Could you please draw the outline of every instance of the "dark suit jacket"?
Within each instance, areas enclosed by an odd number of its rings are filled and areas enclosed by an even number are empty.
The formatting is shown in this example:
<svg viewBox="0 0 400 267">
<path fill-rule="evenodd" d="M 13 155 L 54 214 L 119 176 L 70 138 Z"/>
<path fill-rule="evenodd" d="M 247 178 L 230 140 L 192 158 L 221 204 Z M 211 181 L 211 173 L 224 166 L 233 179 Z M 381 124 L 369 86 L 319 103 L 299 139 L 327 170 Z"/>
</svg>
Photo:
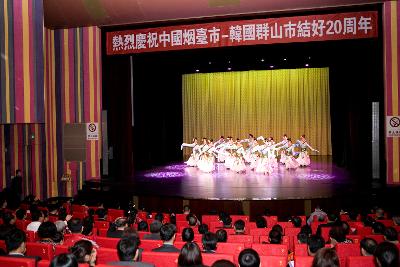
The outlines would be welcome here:
<svg viewBox="0 0 400 267">
<path fill-rule="evenodd" d="M 152 251 L 155 252 L 180 252 L 180 249 L 176 248 L 175 246 L 171 245 L 164 244 L 164 245 L 158 248 L 153 249 Z"/>
<path fill-rule="evenodd" d="M 143 236 L 143 239 L 146 240 L 161 240 L 161 238 L 159 233 L 150 233 L 152 234 L 147 234 Z"/>
<path fill-rule="evenodd" d="M 114 262 L 108 262 L 107 265 L 114 266 L 128 266 L 145 267 L 154 267 L 154 265 L 149 263 L 140 262 L 128 261 L 116 261 Z"/>
<path fill-rule="evenodd" d="M 21 176 L 15 176 L 11 181 L 11 188 L 13 192 L 18 194 L 19 195 L 23 194 L 22 193 L 22 180 L 23 180 Z"/>
</svg>

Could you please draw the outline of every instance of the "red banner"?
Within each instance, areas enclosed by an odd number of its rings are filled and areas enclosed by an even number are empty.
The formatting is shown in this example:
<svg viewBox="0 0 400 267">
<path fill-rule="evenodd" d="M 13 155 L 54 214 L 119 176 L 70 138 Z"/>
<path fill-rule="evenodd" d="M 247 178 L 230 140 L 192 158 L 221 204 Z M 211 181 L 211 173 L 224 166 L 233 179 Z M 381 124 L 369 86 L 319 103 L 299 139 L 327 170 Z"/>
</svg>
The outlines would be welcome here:
<svg viewBox="0 0 400 267">
<path fill-rule="evenodd" d="M 173 50 L 234 46 L 281 43 L 318 41 L 367 38 L 378 37 L 378 14 L 375 10 L 365 12 L 358 12 L 278 18 L 233 21 L 164 27 L 111 32 L 107 32 L 107 55 Z"/>
</svg>

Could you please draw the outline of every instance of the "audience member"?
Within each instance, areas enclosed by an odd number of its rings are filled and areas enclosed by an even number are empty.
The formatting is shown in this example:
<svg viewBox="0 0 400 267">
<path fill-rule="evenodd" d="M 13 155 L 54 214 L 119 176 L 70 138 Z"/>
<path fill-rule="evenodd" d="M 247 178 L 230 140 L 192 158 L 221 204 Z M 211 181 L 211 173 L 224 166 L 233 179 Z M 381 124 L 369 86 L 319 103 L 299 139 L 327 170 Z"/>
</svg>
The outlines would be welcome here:
<svg viewBox="0 0 400 267">
<path fill-rule="evenodd" d="M 378 220 L 384 220 L 385 218 L 385 213 L 383 209 L 381 208 L 377 208 L 375 212 L 375 217 L 376 215 L 375 219 Z"/>
<path fill-rule="evenodd" d="M 236 265 L 230 261 L 229 260 L 221 259 L 223 260 L 218 260 L 213 263 L 211 267 L 236 267 Z"/>
<path fill-rule="evenodd" d="M 78 262 L 76 258 L 73 254 L 68 254 L 65 253 L 61 254 L 57 255 L 59 256 L 55 256 L 52 260 L 50 264 L 50 267 L 78 267 Z"/>
<path fill-rule="evenodd" d="M 296 216 L 297 217 L 293 217 L 291 220 L 291 221 L 293 225 L 293 227 L 300 228 L 302 225 L 302 219 L 300 217 Z"/>
<path fill-rule="evenodd" d="M 322 210 L 319 206 L 316 206 L 314 212 L 311 213 L 309 219 L 308 217 L 307 224 L 310 225 L 312 224 L 310 223 L 314 220 L 314 216 L 315 216 L 319 219 L 317 220 L 324 220 L 326 218 L 327 214 L 323 211 Z"/>
<path fill-rule="evenodd" d="M 223 228 L 232 228 L 232 219 L 229 215 L 227 216 L 222 218 L 222 220 Z"/>
<path fill-rule="evenodd" d="M 146 221 L 142 221 L 138 223 L 138 228 L 137 226 L 138 231 L 140 231 L 147 232 L 148 230 L 148 223 Z"/>
<path fill-rule="evenodd" d="M 267 222 L 265 218 L 261 216 L 260 216 L 258 217 L 257 217 L 255 222 L 256 222 L 257 229 L 258 228 L 267 228 Z"/>
<path fill-rule="evenodd" d="M 379 222 L 375 222 L 372 226 L 372 230 L 373 234 L 384 234 L 385 229 L 385 225 L 383 223 Z"/>
<path fill-rule="evenodd" d="M 128 227 L 128 223 L 127 218 L 123 217 L 119 217 L 121 218 L 117 218 L 110 226 L 107 232 L 107 237 L 117 238 L 121 238 L 123 236 L 124 230 Z"/>
<path fill-rule="evenodd" d="M 198 230 L 199 234 L 203 234 L 207 233 L 209 229 L 207 224 L 201 224 L 198 226 Z"/>
<path fill-rule="evenodd" d="M 81 241 L 77 241 L 70 249 L 71 253 L 77 258 L 78 263 L 87 263 L 91 267 L 96 265 L 96 261 L 97 253 L 96 248 L 95 250 L 91 241 L 87 240 L 79 240 Z"/>
<path fill-rule="evenodd" d="M 160 233 L 161 240 L 163 240 L 163 244 L 161 247 L 153 249 L 152 251 L 159 252 L 179 252 L 180 250 L 174 246 L 174 243 L 176 235 L 176 226 L 172 224 L 168 223 L 164 224 L 161 228 Z"/>
<path fill-rule="evenodd" d="M 339 258 L 335 250 L 330 248 L 322 248 L 317 251 L 317 252 L 312 263 L 312 267 L 339 267 Z"/>
<path fill-rule="evenodd" d="M 398 215 L 394 216 L 393 215 L 392 220 L 394 225 L 396 226 L 400 226 L 400 216 Z"/>
<path fill-rule="evenodd" d="M 273 226 L 271 230 L 273 230 L 278 231 L 281 235 L 282 237 L 284 234 L 283 229 L 281 225 L 277 224 Z"/>
<path fill-rule="evenodd" d="M 120 261 L 114 262 L 108 262 L 107 265 L 116 266 L 127 266 L 148 267 L 153 266 L 152 264 L 141 262 L 139 260 L 139 256 L 140 252 L 138 246 L 139 248 L 140 241 L 138 237 L 124 237 L 119 241 L 117 245 L 117 249 L 119 260 Z"/>
<path fill-rule="evenodd" d="M 216 234 L 209 232 L 207 233 L 205 233 L 202 238 L 203 250 L 204 253 L 216 253 L 217 245 L 217 238 Z"/>
<path fill-rule="evenodd" d="M 194 232 L 192 228 L 188 227 L 186 228 L 184 228 L 182 232 L 182 241 L 187 242 L 193 242 L 194 238 Z"/>
<path fill-rule="evenodd" d="M 40 210 L 34 210 L 32 211 L 31 212 L 31 216 L 32 222 L 27 225 L 27 229 L 25 230 L 37 232 L 38 229 L 40 225 L 44 220 L 44 215 L 42 211 Z"/>
<path fill-rule="evenodd" d="M 325 246 L 325 242 L 323 238 L 317 235 L 312 235 L 308 238 L 307 243 L 307 247 L 308 255 L 314 257 L 318 251 L 319 250 Z"/>
<path fill-rule="evenodd" d="M 82 220 L 78 218 L 72 218 L 72 219 L 68 221 L 68 227 L 71 233 L 71 235 L 67 238 L 65 239 L 64 244 L 65 245 L 70 246 L 74 245 L 77 241 L 81 240 L 81 239 L 90 241 L 95 246 L 97 246 L 97 244 L 93 241 L 89 237 L 82 234 L 83 226 Z"/>
<path fill-rule="evenodd" d="M 312 234 L 312 230 L 310 226 L 306 224 L 307 225 L 303 225 L 301 228 L 300 233 L 303 233 L 307 235 L 308 236 L 310 236 Z"/>
<path fill-rule="evenodd" d="M 323 226 L 324 227 L 331 227 L 339 225 L 338 216 L 336 214 L 332 213 L 330 213 L 327 217 L 328 220 L 326 224 L 322 224 L 318 225 L 317 231 L 316 234 L 320 236 L 321 236 Z"/>
<path fill-rule="evenodd" d="M 164 223 L 164 218 L 165 220 L 164 215 L 164 214 L 160 212 L 156 213 L 156 214 L 154 218 L 154 220 L 158 220 L 160 223 Z"/>
<path fill-rule="evenodd" d="M 383 233 L 386 241 L 395 244 L 399 244 L 398 236 L 398 232 L 397 231 L 394 227 L 389 227 L 385 229 Z"/>
<path fill-rule="evenodd" d="M 198 225 L 198 220 L 196 216 L 192 214 L 187 215 L 187 218 L 186 218 L 190 227 L 194 227 Z"/>
<path fill-rule="evenodd" d="M 309 237 L 308 236 L 306 233 L 300 232 L 297 236 L 298 243 L 301 244 L 307 244 L 307 241 Z"/>
<path fill-rule="evenodd" d="M 184 205 L 183 210 L 183 214 L 187 215 L 191 213 L 190 206 L 188 205 Z"/>
<path fill-rule="evenodd" d="M 245 233 L 245 223 L 244 221 L 239 219 L 240 220 L 237 220 L 234 224 L 234 230 L 236 235 L 244 235 Z"/>
<path fill-rule="evenodd" d="M 346 238 L 346 235 L 344 229 L 340 226 L 333 226 L 330 230 L 329 232 L 330 242 L 333 247 L 337 245 L 335 244 L 342 243 L 352 243 L 352 241 Z"/>
<path fill-rule="evenodd" d="M 100 221 L 106 221 L 107 217 L 107 210 L 103 208 L 100 208 L 96 210 L 95 213 L 98 217 L 97 220 Z"/>
<path fill-rule="evenodd" d="M 94 220 L 92 216 L 88 216 L 84 218 L 82 222 L 82 228 L 83 226 L 82 234 L 86 236 L 92 236 L 93 234 Z"/>
<path fill-rule="evenodd" d="M 183 267 L 194 266 L 199 267 L 204 266 L 202 263 L 202 257 L 201 252 L 199 246 L 195 243 L 191 242 L 193 243 L 186 243 L 182 248 L 178 257 L 178 267 Z"/>
<path fill-rule="evenodd" d="M 15 228 L 6 236 L 5 241 L 6 248 L 8 252 L 8 255 L 15 256 L 21 256 L 23 257 L 26 251 L 26 233 L 21 230 Z"/>
<path fill-rule="evenodd" d="M 146 240 L 161 240 L 160 235 L 160 230 L 162 226 L 161 222 L 157 220 L 154 220 L 150 225 L 150 234 L 147 234 L 143 236 L 143 239 Z"/>
<path fill-rule="evenodd" d="M 26 220 L 27 214 L 27 213 L 25 209 L 21 209 L 21 208 L 17 210 L 16 213 L 16 218 L 19 220 Z"/>
<path fill-rule="evenodd" d="M 255 250 L 251 249 L 245 249 L 241 251 L 238 258 L 238 262 L 240 267 L 257 267 L 261 266 L 260 263 L 260 258 L 258 254 Z"/>
<path fill-rule="evenodd" d="M 389 242 L 381 242 L 377 247 L 374 254 L 375 262 L 377 267 L 396 267 L 400 266 L 399 257 L 399 249 L 393 244 Z"/>
<path fill-rule="evenodd" d="M 49 222 L 43 222 L 39 227 L 37 232 L 40 239 L 39 242 L 42 243 L 48 243 L 53 245 L 53 246 L 57 244 L 54 242 L 54 238 L 57 232 L 57 228 L 54 223 L 47 221 Z"/>
<path fill-rule="evenodd" d="M 220 242 L 224 243 L 227 242 L 227 234 L 226 230 L 222 229 L 220 229 L 216 231 L 217 241 Z"/>
<path fill-rule="evenodd" d="M 282 239 L 282 235 L 279 231 L 275 230 L 271 230 L 269 233 L 269 243 L 272 244 L 281 244 Z"/>
<path fill-rule="evenodd" d="M 360 245 L 361 255 L 364 256 L 373 256 L 377 246 L 377 243 L 374 239 L 370 238 L 364 238 L 360 241 Z"/>
</svg>

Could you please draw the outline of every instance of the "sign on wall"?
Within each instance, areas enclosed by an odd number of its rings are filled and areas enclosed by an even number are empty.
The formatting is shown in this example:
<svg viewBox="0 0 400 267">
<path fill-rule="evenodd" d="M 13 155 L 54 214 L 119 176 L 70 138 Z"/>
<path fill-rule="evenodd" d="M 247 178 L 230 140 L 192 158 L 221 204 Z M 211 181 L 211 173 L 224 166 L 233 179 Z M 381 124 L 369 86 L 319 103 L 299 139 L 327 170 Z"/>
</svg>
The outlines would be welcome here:
<svg viewBox="0 0 400 267">
<path fill-rule="evenodd" d="M 98 123 L 86 123 L 86 126 L 87 140 L 98 140 L 99 138 Z"/>
<path fill-rule="evenodd" d="M 400 137 L 400 116 L 386 116 L 386 133 L 387 137 Z"/>
<path fill-rule="evenodd" d="M 300 42 L 335 40 L 378 37 L 378 12 L 374 11 L 358 12 L 303 16 L 235 21 L 215 22 L 211 23 L 152 28 L 111 32 L 107 32 L 106 45 L 108 55 L 136 53 L 159 51 L 191 49 L 247 45 Z"/>
</svg>

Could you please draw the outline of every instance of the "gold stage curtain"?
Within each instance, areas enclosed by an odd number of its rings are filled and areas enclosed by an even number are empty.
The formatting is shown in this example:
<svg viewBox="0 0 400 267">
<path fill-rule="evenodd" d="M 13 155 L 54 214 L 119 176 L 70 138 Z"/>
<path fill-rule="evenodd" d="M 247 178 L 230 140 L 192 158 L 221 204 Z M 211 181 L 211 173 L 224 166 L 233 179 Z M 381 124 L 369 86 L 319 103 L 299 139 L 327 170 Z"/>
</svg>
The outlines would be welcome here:
<svg viewBox="0 0 400 267">
<path fill-rule="evenodd" d="M 265 137 L 273 136 L 276 142 L 280 141 L 285 133 L 294 140 L 298 140 L 301 134 L 305 134 L 310 145 L 320 151 L 319 155 L 331 155 L 331 131 L 329 85 L 329 68 L 305 68 L 303 69 L 289 69 L 210 73 L 185 74 L 182 78 L 183 93 L 183 142 L 190 143 L 193 137 L 198 137 L 199 141 L 203 137 L 218 139 L 221 135 L 244 139 L 251 133 L 256 137 L 261 135 Z M 183 153 L 186 159 L 192 150 L 186 148 Z"/>
</svg>

